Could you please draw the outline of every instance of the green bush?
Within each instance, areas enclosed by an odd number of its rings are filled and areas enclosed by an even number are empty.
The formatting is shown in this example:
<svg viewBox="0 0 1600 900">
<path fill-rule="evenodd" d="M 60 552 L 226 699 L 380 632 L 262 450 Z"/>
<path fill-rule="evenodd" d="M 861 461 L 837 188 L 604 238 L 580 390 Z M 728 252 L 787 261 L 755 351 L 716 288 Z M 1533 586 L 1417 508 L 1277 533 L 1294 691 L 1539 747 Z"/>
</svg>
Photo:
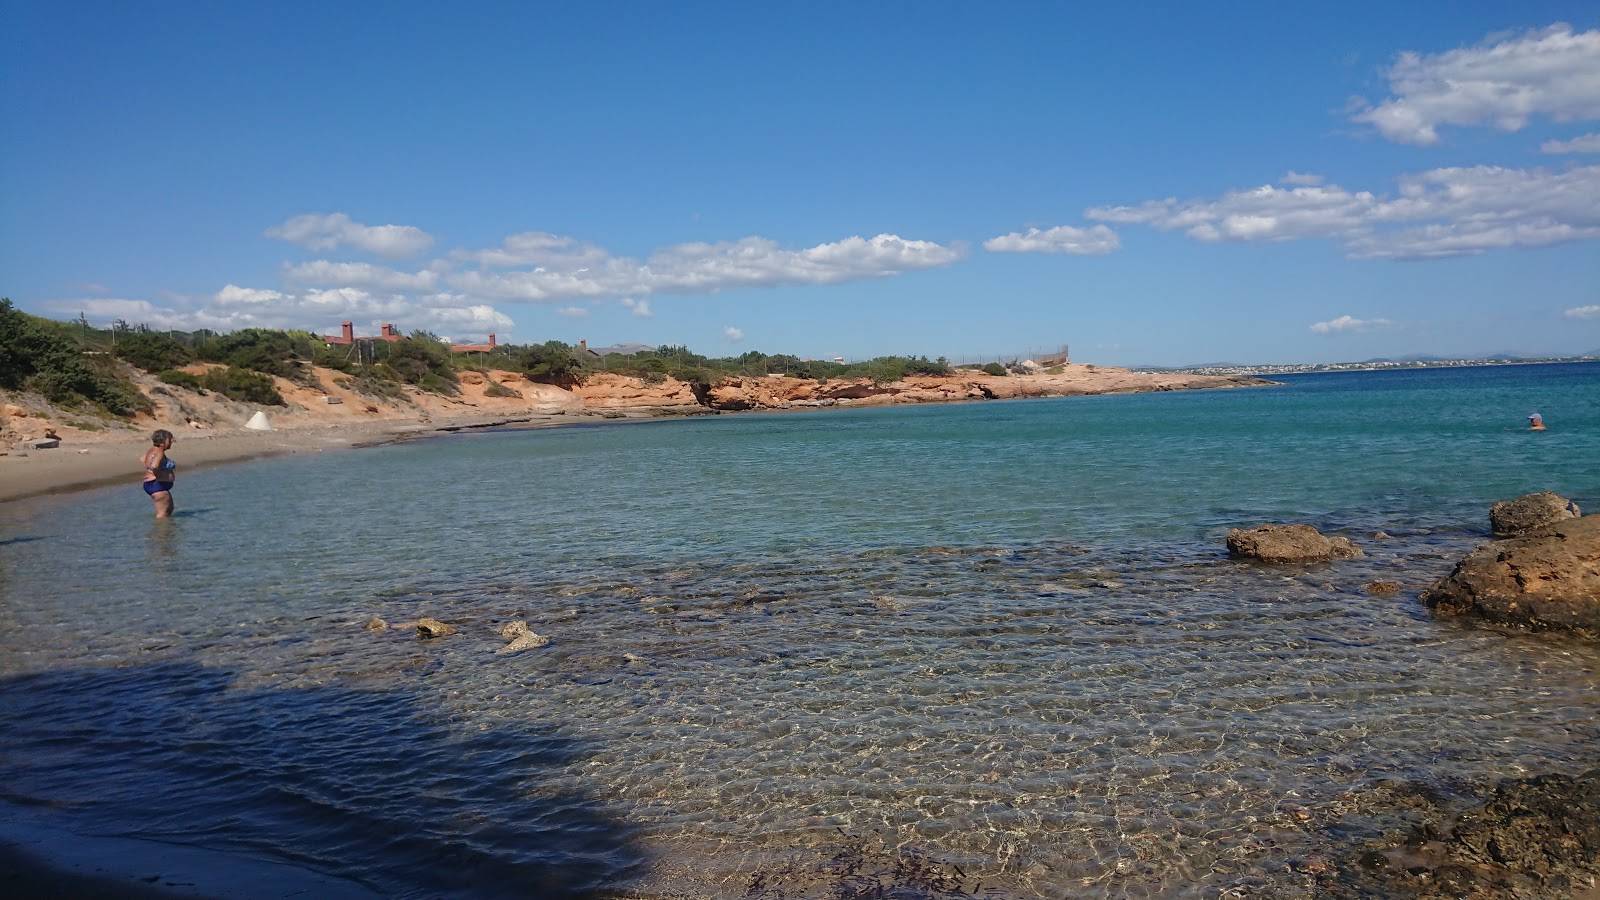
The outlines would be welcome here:
<svg viewBox="0 0 1600 900">
<path fill-rule="evenodd" d="M 187 347 L 165 334 L 150 332 L 129 332 L 118 335 L 115 345 L 115 356 L 146 372 L 156 372 L 173 369 L 193 361 L 193 352 Z"/>
<path fill-rule="evenodd" d="M 276 388 L 271 378 L 264 374 L 230 366 L 207 371 L 199 380 L 202 387 L 222 394 L 232 400 L 261 405 L 286 406 L 286 402 Z"/>
<path fill-rule="evenodd" d="M 581 380 L 581 368 L 568 345 L 560 341 L 553 340 L 541 345 L 533 345 L 523 349 L 518 360 L 524 374 L 534 382 L 566 386 L 574 384 Z"/>
<path fill-rule="evenodd" d="M 169 369 L 158 373 L 157 378 L 164 383 L 199 391 L 203 389 L 200 377 L 184 371 Z"/>
<path fill-rule="evenodd" d="M 484 393 L 486 397 L 503 398 L 522 398 L 521 392 L 507 386 L 486 375 L 486 380 Z"/>
<path fill-rule="evenodd" d="M 982 366 L 980 371 L 992 376 L 1003 376 L 1007 374 L 1006 368 L 997 362 L 992 362 Z"/>
<path fill-rule="evenodd" d="M 118 373 L 111 359 L 103 355 L 85 355 L 74 341 L 66 336 L 58 325 L 16 310 L 8 298 L 0 298 L 0 388 L 33 391 L 58 406 L 71 407 L 82 405 L 98 407 L 118 416 L 129 416 L 152 407 L 149 401 Z"/>
<path fill-rule="evenodd" d="M 256 328 L 249 328 L 216 337 L 207 341 L 197 349 L 197 354 L 202 360 L 223 363 L 230 367 L 288 378 L 302 377 L 297 365 L 298 355 L 294 342 L 287 332 Z"/>
<path fill-rule="evenodd" d="M 395 380 L 439 394 L 452 395 L 458 393 L 455 371 L 448 346 L 424 332 L 418 332 L 414 336 L 390 343 L 387 353 L 379 367 L 386 368 Z"/>
<path fill-rule="evenodd" d="M 371 369 L 363 369 L 348 377 L 342 377 L 335 380 L 336 385 L 366 396 L 389 400 L 405 400 L 405 395 L 398 382 Z"/>
</svg>

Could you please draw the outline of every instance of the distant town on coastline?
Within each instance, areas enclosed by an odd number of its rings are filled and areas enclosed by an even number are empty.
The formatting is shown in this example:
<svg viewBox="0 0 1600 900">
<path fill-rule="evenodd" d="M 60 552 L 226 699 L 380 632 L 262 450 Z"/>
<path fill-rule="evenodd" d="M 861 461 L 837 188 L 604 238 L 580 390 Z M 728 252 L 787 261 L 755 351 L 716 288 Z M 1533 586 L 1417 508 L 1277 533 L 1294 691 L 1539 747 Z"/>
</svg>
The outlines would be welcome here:
<svg viewBox="0 0 1600 900">
<path fill-rule="evenodd" d="M 1378 358 L 1361 361 L 1330 363 L 1279 364 L 1246 364 L 1222 362 L 1180 367 L 1140 366 L 1131 367 L 1133 371 L 1220 375 L 1260 375 L 1452 367 L 1600 361 L 1600 349 L 1576 356 L 1526 356 L 1508 353 L 1465 358 L 1446 358 L 1424 355 L 1410 356 L 1396 359 Z"/>
</svg>

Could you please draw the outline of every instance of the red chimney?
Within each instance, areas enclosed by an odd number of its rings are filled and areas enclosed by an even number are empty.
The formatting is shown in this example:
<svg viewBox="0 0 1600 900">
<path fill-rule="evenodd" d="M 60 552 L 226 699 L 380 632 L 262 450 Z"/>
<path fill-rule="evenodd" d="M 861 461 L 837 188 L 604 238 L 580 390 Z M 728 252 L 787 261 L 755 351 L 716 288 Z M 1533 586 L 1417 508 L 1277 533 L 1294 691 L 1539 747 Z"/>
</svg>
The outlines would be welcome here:
<svg viewBox="0 0 1600 900">
<path fill-rule="evenodd" d="M 586 339 L 580 339 L 580 349 L 587 350 L 587 346 Z"/>
<path fill-rule="evenodd" d="M 353 323 L 350 321 L 345 321 L 341 323 L 342 325 L 342 335 L 344 342 L 348 343 L 353 342 L 354 338 L 353 333 Z"/>
<path fill-rule="evenodd" d="M 488 336 L 488 344 L 491 349 L 495 348 L 496 344 L 496 337 L 495 333 L 491 332 Z"/>
</svg>

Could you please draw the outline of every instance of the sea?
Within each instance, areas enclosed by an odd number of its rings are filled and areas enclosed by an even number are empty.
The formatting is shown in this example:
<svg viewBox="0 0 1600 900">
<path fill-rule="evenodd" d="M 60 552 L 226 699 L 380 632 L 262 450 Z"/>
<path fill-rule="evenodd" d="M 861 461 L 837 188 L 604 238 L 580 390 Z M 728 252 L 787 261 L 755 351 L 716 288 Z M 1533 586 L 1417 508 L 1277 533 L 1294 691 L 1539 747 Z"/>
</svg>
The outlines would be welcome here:
<svg viewBox="0 0 1600 900">
<path fill-rule="evenodd" d="M 85 836 L 134 839 L 318 875 L 332 897 L 1294 897 L 1306 872 L 1406 823 L 1408 797 L 1469 798 L 1502 779 L 1600 766 L 1600 646 L 1567 635 L 1521 632 L 1431 616 L 1418 595 L 1488 536 L 1491 503 L 1548 489 L 1600 512 L 1600 362 L 1298 374 L 1258 388 L 709 416 L 664 421 L 476 431 L 374 447 L 179 472 L 176 519 L 158 523 L 137 481 L 0 507 L 0 802 Z M 1353 539 L 1365 556 L 1320 565 L 1270 566 L 1227 557 L 1229 528 L 1298 522 Z M 549 645 L 509 654 L 500 628 L 520 619 Z M 457 632 L 424 640 L 414 624 L 428 617 Z"/>
</svg>

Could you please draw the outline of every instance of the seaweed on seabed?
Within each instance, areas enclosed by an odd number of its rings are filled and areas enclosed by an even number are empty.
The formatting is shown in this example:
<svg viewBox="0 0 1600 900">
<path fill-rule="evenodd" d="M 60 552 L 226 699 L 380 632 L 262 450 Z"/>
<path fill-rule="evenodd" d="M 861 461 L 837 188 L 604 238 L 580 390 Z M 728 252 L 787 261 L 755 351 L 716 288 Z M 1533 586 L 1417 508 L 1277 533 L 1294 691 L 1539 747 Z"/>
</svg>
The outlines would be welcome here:
<svg viewBox="0 0 1600 900">
<path fill-rule="evenodd" d="M 921 849 L 914 847 L 889 848 L 881 841 L 847 833 L 840 829 L 842 840 L 833 856 L 820 864 L 804 865 L 793 859 L 773 868 L 752 873 L 744 895 L 755 900 L 794 900 L 798 898 L 823 897 L 829 900 L 940 900 L 947 898 L 987 896 L 976 883 L 970 892 L 966 889 L 967 876 L 957 865 L 938 862 Z"/>
</svg>

